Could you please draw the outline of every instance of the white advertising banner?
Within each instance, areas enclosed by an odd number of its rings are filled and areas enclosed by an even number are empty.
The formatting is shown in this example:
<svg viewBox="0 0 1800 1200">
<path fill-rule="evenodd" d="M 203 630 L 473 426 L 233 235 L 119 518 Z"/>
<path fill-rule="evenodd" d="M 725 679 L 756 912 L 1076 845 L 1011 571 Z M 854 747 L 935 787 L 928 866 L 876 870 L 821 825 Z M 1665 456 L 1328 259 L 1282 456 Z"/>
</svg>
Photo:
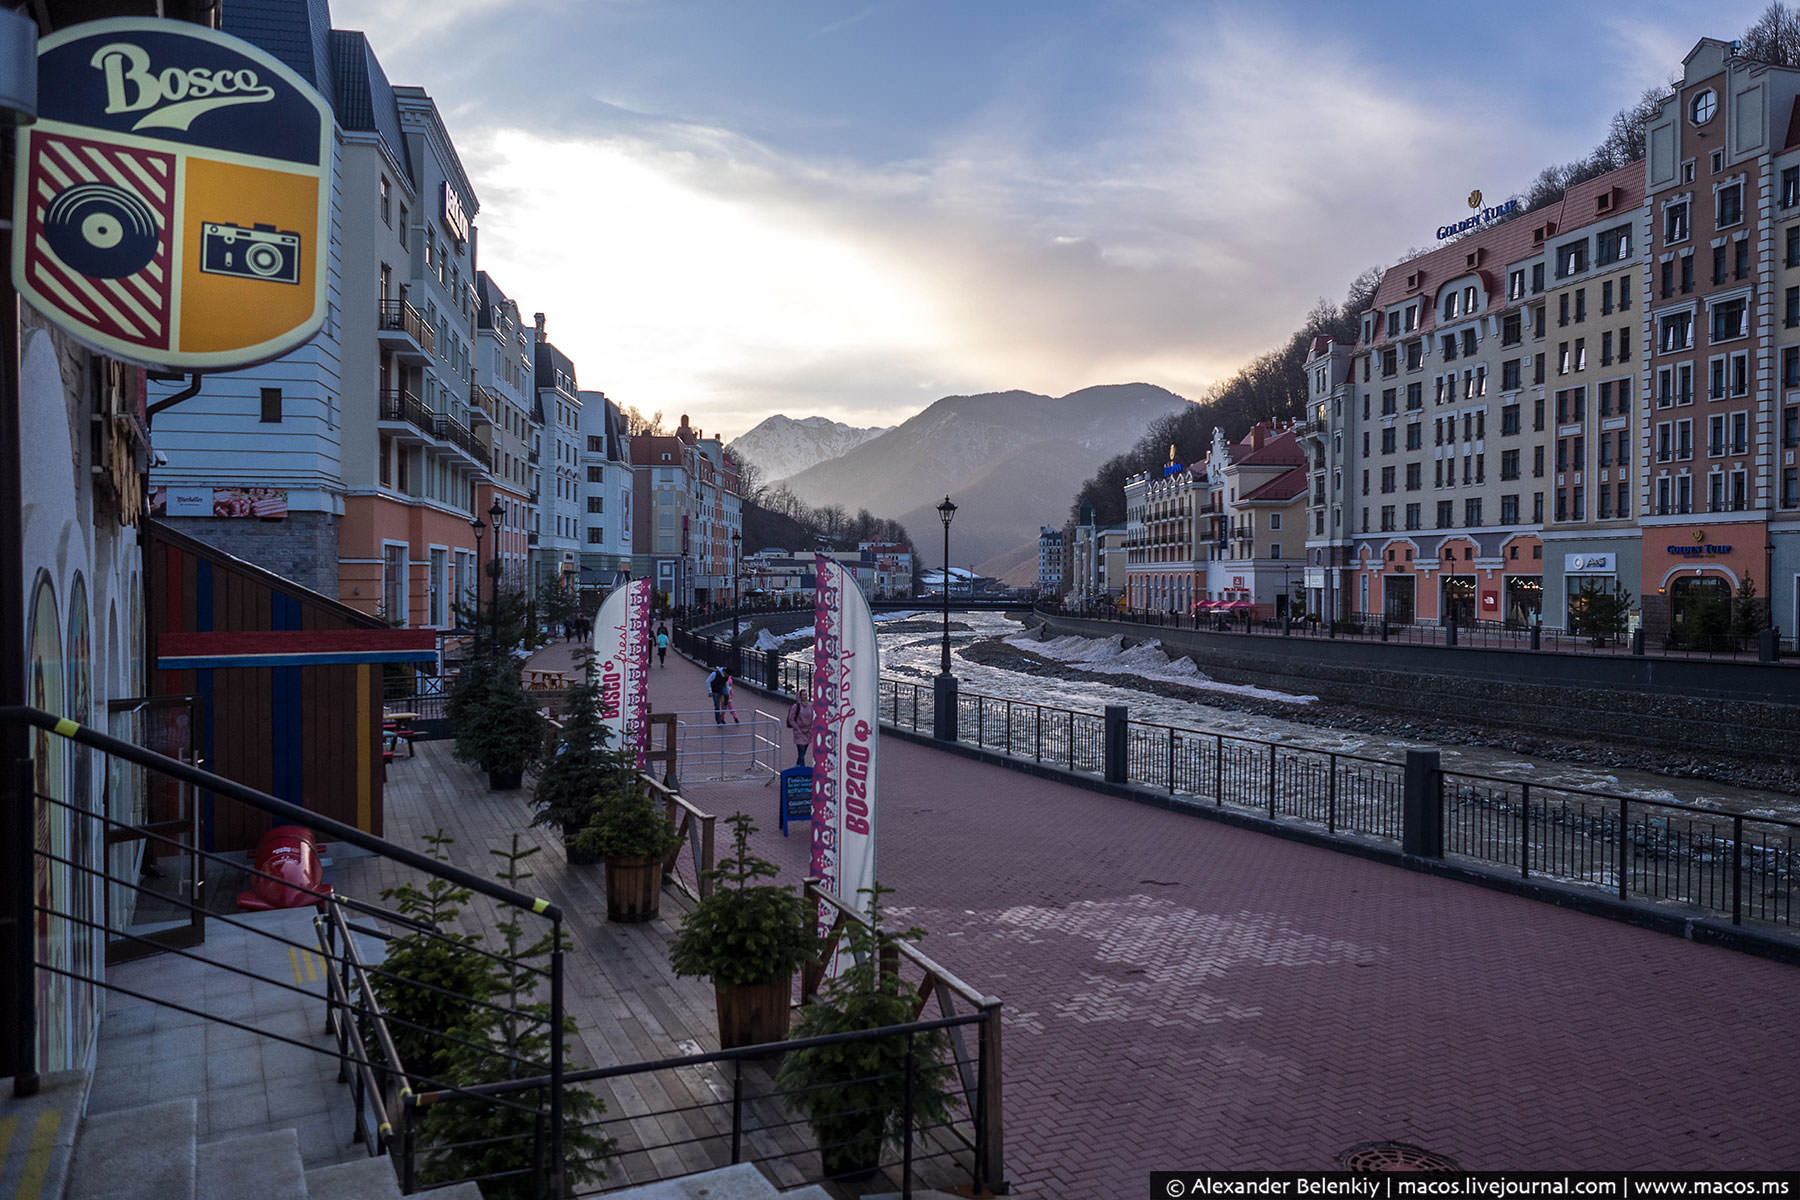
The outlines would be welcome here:
<svg viewBox="0 0 1800 1200">
<path fill-rule="evenodd" d="M 651 641 L 651 579 L 632 580 L 614 590 L 605 600 L 595 618 L 593 639 L 595 680 L 600 688 L 601 719 L 615 734 L 609 745 L 632 748 L 639 771 L 646 768 L 648 717 L 647 688 Z"/>
<path fill-rule="evenodd" d="M 864 593 L 840 563 L 819 555 L 816 564 L 813 760 L 812 874 L 848 905 L 866 914 L 870 905 L 860 889 L 873 888 L 876 878 L 878 708 L 879 658 L 874 624 Z"/>
</svg>

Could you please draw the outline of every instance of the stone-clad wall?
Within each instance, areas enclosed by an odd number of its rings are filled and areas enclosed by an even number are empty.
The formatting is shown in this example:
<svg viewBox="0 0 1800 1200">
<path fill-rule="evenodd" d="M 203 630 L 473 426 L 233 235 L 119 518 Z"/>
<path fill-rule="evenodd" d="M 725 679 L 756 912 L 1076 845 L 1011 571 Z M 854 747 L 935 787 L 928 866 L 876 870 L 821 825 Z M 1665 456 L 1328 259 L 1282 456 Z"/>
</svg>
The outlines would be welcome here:
<svg viewBox="0 0 1800 1200">
<path fill-rule="evenodd" d="M 1114 623 L 1055 617 L 1047 623 L 1052 634 L 1158 639 L 1171 652 L 1189 654 L 1212 679 L 1317 695 L 1326 700 L 1377 707 L 1415 719 L 1510 727 L 1541 735 L 1560 734 L 1677 749 L 1757 755 L 1784 762 L 1800 762 L 1800 666 L 1467 649 L 1210 633 L 1166 628 L 1139 629 Z"/>
<path fill-rule="evenodd" d="M 171 528 L 335 600 L 339 598 L 337 519 L 325 513 L 299 512 L 279 520 L 206 518 L 158 518 Z"/>
</svg>

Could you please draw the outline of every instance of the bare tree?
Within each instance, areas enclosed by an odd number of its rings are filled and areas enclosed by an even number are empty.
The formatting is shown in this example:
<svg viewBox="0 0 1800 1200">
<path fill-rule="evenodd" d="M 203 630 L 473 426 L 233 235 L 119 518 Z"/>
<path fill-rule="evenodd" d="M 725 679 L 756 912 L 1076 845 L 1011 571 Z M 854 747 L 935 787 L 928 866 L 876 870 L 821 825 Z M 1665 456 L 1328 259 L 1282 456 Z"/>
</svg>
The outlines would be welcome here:
<svg viewBox="0 0 1800 1200">
<path fill-rule="evenodd" d="M 664 425 L 663 413 L 659 410 L 646 417 L 636 406 L 625 406 L 622 411 L 625 418 L 627 436 L 665 436 L 668 432 Z"/>
<path fill-rule="evenodd" d="M 1740 54 L 1756 61 L 1783 66 L 1800 66 L 1800 13 L 1779 0 L 1773 0 L 1741 37 Z"/>
</svg>

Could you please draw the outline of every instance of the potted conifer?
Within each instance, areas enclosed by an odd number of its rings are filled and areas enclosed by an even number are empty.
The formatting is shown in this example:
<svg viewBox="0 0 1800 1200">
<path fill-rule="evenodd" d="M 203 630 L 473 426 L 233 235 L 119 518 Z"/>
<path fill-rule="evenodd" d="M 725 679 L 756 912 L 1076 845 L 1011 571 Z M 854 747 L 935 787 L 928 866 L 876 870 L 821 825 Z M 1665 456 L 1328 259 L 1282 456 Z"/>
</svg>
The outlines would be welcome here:
<svg viewBox="0 0 1800 1200">
<path fill-rule="evenodd" d="M 816 952 L 816 941 L 804 901 L 789 888 L 754 881 L 779 874 L 776 865 L 750 853 L 749 838 L 756 830 L 749 816 L 740 812 L 732 816 L 734 852 L 708 873 L 715 887 L 686 915 L 671 944 L 671 963 L 678 976 L 709 976 L 714 982 L 721 1049 L 765 1044 L 783 1040 L 788 1034 L 793 974 Z"/>
<path fill-rule="evenodd" d="M 947 1116 L 950 1066 L 942 1061 L 947 1043 L 941 1031 L 911 1035 L 910 1111 L 908 1073 L 909 1037 L 902 1034 L 789 1050 L 776 1074 L 776 1086 L 808 1116 L 819 1144 L 825 1174 L 832 1178 L 865 1178 L 878 1170 L 883 1146 L 900 1140 L 909 1118 L 915 1130 L 944 1122 Z M 868 924 L 854 920 L 844 923 L 849 950 L 839 975 L 827 981 L 816 1000 L 804 1008 L 792 1032 L 795 1040 L 906 1024 L 914 1021 L 915 994 L 894 969 L 882 970 L 883 961 L 895 958 L 899 943 L 923 937 L 923 930 L 888 931 L 880 927 L 882 895 L 891 890 L 878 886 L 864 890 L 870 897 Z"/>
<path fill-rule="evenodd" d="M 455 753 L 458 758 L 479 764 L 489 773 L 490 788 L 509 791 L 520 787 L 524 771 L 541 759 L 544 735 L 544 720 L 522 688 L 512 662 L 495 656 L 488 656 L 467 665 L 453 686 L 447 711 L 455 734 Z"/>
<path fill-rule="evenodd" d="M 532 799 L 536 811 L 532 823 L 557 826 L 562 832 L 565 851 L 570 865 L 587 865 L 599 861 L 597 856 L 580 850 L 575 836 L 591 822 L 606 797 L 619 793 L 636 772 L 632 756 L 622 748 L 608 748 L 613 732 L 600 715 L 600 689 L 593 676 L 592 650 L 585 647 L 577 653 L 581 669 L 580 680 L 567 690 L 564 724 L 557 737 L 557 748 L 537 775 Z"/>
<path fill-rule="evenodd" d="M 679 835 L 670 825 L 662 805 L 653 798 L 640 778 L 631 774 L 615 792 L 602 797 L 587 825 L 574 838 L 577 851 L 604 857 L 608 919 L 626 923 L 648 921 L 658 916 L 664 860 L 680 843 Z"/>
</svg>

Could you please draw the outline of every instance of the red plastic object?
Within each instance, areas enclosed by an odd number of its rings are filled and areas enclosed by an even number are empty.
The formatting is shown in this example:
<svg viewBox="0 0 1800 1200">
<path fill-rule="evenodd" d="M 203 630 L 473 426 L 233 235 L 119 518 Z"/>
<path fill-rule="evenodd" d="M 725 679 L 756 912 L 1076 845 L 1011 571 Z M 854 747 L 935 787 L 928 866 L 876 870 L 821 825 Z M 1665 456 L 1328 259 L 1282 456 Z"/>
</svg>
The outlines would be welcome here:
<svg viewBox="0 0 1800 1200">
<path fill-rule="evenodd" d="M 323 869 L 312 832 L 299 826 L 285 825 L 270 830 L 263 835 L 253 856 L 255 870 L 273 878 L 254 877 L 250 890 L 238 893 L 237 902 L 241 910 L 261 911 L 312 906 L 324 911 L 323 895 L 331 895 L 332 887 L 322 882 Z"/>
</svg>

